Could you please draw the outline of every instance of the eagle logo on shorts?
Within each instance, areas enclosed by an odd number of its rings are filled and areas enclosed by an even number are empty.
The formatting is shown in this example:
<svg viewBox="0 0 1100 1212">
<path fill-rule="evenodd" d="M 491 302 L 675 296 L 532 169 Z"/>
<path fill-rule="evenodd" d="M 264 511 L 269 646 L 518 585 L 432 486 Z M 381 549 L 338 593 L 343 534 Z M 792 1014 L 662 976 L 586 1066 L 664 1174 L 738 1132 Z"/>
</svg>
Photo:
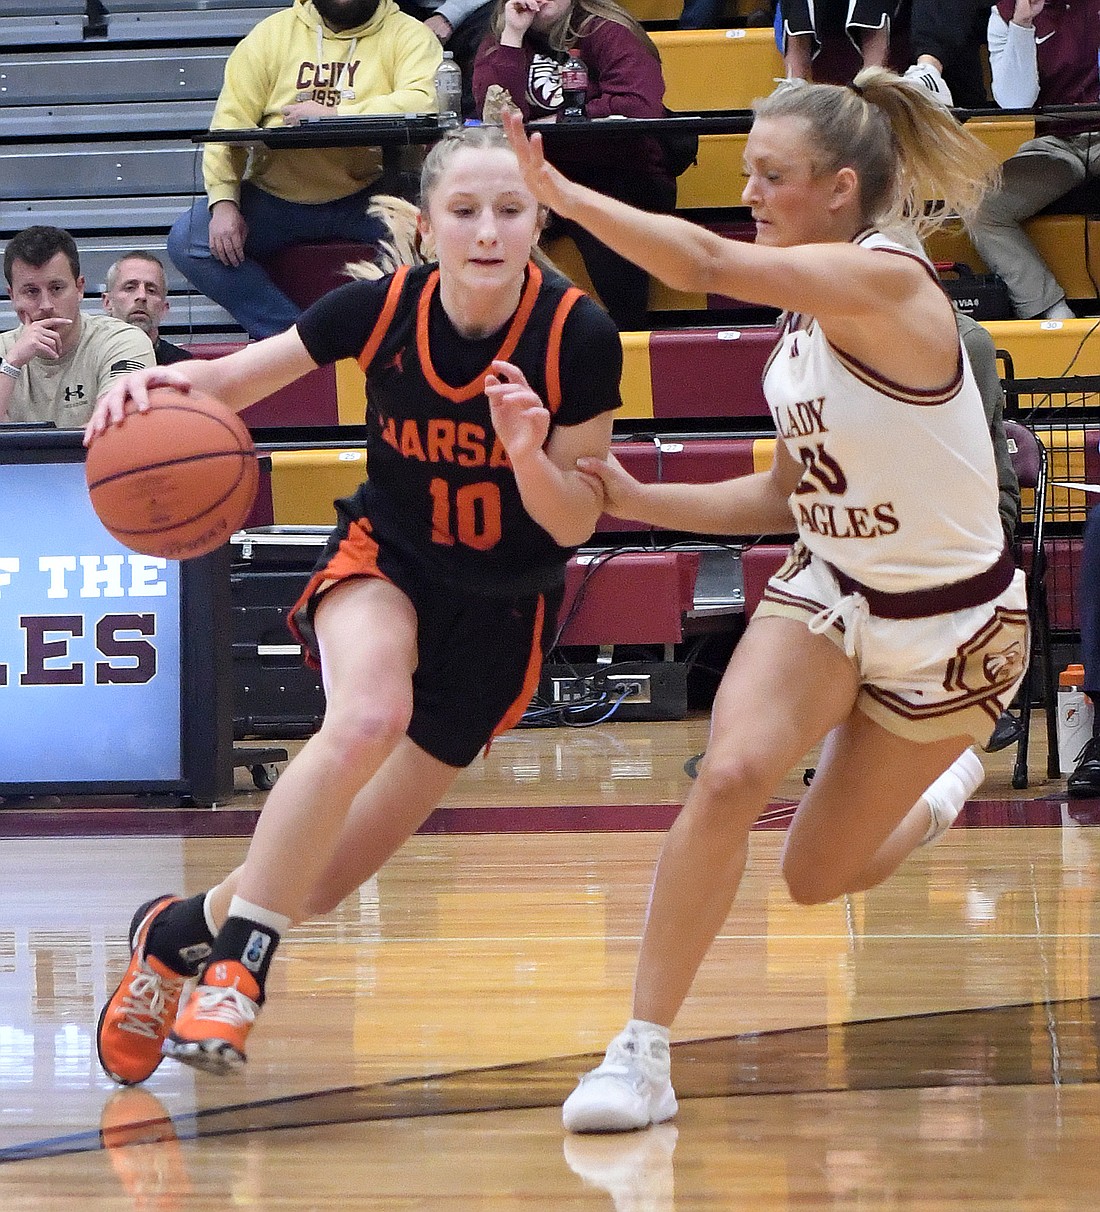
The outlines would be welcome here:
<svg viewBox="0 0 1100 1212">
<path fill-rule="evenodd" d="M 547 55 L 536 53 L 531 62 L 528 78 L 528 101 L 533 105 L 547 111 L 554 111 L 562 107 L 563 101 L 561 86 L 560 65 L 556 60 Z"/>
<path fill-rule="evenodd" d="M 1021 642 L 1013 642 L 1000 651 L 987 652 L 983 661 L 983 667 L 988 681 L 992 684 L 1000 684 L 1015 680 L 1023 675 L 1025 666 L 1023 646 Z"/>
<path fill-rule="evenodd" d="M 972 637 L 957 648 L 955 657 L 948 663 L 944 680 L 944 689 L 961 691 L 974 695 L 981 695 L 1014 685 L 1024 674 L 1029 650 L 1027 612 L 998 607 L 989 621 Z"/>
</svg>

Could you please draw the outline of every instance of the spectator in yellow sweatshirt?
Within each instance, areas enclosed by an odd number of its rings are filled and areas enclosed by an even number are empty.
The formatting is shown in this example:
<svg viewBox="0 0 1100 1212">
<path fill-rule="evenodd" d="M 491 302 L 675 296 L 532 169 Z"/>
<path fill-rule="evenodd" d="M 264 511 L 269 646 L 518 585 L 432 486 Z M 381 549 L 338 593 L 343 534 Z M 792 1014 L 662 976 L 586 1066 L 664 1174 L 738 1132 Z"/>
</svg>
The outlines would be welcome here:
<svg viewBox="0 0 1100 1212">
<path fill-rule="evenodd" d="M 379 220 L 366 214 L 367 202 L 382 170 L 381 150 L 371 147 L 259 150 L 208 142 L 202 159 L 206 193 L 173 226 L 167 245 L 172 261 L 196 288 L 226 309 L 253 339 L 280 333 L 294 323 L 301 309 L 275 285 L 260 262 L 291 244 L 339 238 L 373 244 L 385 233 Z M 289 7 L 260 21 L 230 53 L 211 129 L 265 128 L 336 116 L 436 111 L 434 75 L 442 56 L 440 41 L 420 22 L 400 11 L 394 0 L 294 0 Z"/>
</svg>

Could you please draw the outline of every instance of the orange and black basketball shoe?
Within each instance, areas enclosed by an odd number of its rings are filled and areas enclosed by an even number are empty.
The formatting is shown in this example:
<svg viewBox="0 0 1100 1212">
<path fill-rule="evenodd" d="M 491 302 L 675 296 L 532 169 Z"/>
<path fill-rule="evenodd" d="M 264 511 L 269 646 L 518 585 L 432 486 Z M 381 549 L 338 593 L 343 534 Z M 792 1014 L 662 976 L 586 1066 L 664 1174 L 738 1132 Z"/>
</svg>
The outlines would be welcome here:
<svg viewBox="0 0 1100 1212">
<path fill-rule="evenodd" d="M 210 1074 L 223 1075 L 238 1072 L 246 1063 L 245 1044 L 262 1003 L 262 994 L 256 978 L 240 961 L 219 958 L 207 966 L 163 1043 L 163 1054 Z"/>
<path fill-rule="evenodd" d="M 97 1050 L 101 1065 L 108 1076 L 121 1085 L 140 1083 L 150 1077 L 162 1060 L 162 1044 L 175 1018 L 186 978 L 145 951 L 150 928 L 156 917 L 180 898 L 165 894 L 144 904 L 136 911 L 130 926 L 131 959 L 124 977 L 100 1015 L 97 1030 Z"/>
</svg>

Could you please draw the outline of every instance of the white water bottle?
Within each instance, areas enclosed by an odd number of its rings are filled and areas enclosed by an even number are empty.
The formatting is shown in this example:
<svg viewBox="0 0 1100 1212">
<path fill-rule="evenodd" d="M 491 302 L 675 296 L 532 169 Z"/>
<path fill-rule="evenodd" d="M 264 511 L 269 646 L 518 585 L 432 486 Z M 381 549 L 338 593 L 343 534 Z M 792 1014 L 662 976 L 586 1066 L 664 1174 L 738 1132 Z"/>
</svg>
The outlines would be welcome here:
<svg viewBox="0 0 1100 1212">
<path fill-rule="evenodd" d="M 1057 727 L 1059 766 L 1062 775 L 1067 776 L 1073 772 L 1084 748 L 1092 736 L 1094 711 L 1093 704 L 1083 690 L 1084 670 L 1082 665 L 1069 665 L 1059 676 Z"/>
<path fill-rule="evenodd" d="M 459 65 L 455 62 L 453 52 L 444 50 L 442 60 L 435 74 L 435 84 L 440 125 L 446 127 L 453 127 L 460 124 L 462 111 L 462 74 Z"/>
</svg>

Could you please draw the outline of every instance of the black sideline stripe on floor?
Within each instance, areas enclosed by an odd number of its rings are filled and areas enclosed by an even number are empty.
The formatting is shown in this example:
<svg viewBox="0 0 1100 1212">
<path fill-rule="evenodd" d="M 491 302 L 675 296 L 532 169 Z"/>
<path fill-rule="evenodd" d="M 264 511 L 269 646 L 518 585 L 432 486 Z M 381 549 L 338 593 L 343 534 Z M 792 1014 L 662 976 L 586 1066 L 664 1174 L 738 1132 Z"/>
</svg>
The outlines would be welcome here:
<svg viewBox="0 0 1100 1212">
<path fill-rule="evenodd" d="M 673 1045 L 673 1080 L 680 1099 L 943 1087 L 1095 1083 L 1100 1081 L 1098 1037 L 1100 998 L 1082 998 L 869 1020 L 682 1042 Z M 176 1139 L 189 1140 L 238 1134 L 402 1118 L 556 1107 L 574 1086 L 577 1076 L 598 1062 L 600 1054 L 586 1054 L 396 1080 L 209 1109 L 192 1114 L 119 1124 L 117 1102 L 111 1127 L 40 1140 L 0 1149 L 0 1164 Z M 136 1088 L 146 1108 L 154 1096 Z"/>
</svg>

